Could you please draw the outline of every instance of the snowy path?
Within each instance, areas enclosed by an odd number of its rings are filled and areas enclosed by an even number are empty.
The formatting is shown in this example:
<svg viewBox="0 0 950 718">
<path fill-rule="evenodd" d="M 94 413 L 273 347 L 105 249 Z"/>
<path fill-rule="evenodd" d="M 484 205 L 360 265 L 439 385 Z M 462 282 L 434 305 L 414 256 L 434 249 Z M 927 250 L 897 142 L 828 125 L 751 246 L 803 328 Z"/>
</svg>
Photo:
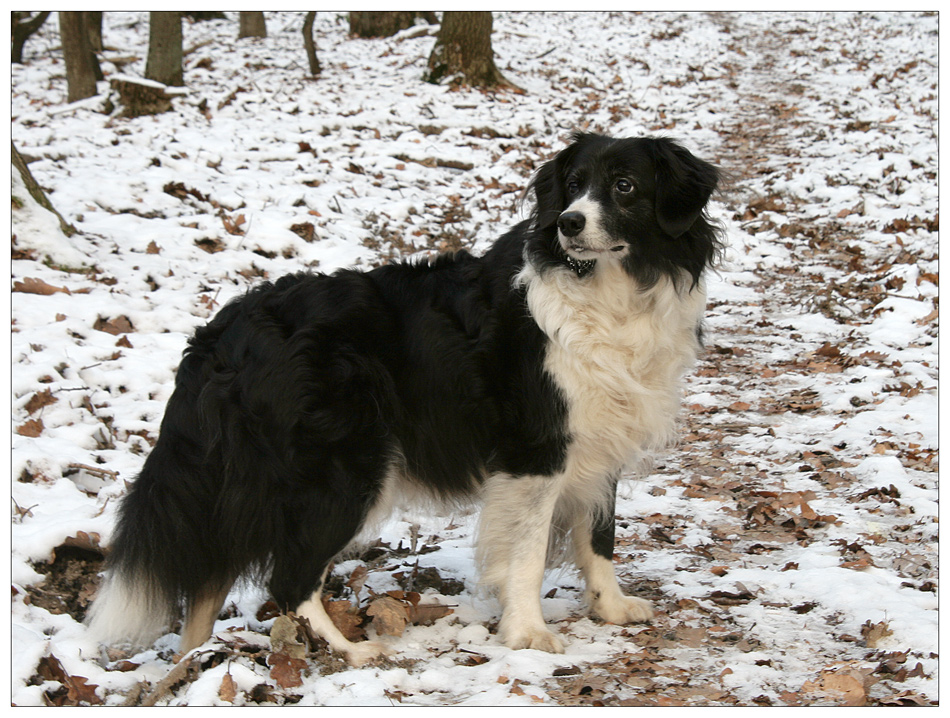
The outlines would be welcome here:
<svg viewBox="0 0 950 718">
<path fill-rule="evenodd" d="M 638 574 L 681 572 L 679 579 L 657 588 L 669 612 L 632 638 L 645 651 L 607 669 L 623 676 L 603 692 L 633 683 L 645 692 L 628 701 L 645 704 L 707 701 L 794 705 L 819 703 L 839 688 L 851 700 L 916 701 L 913 677 L 935 672 L 936 612 L 923 624 L 912 607 L 934 610 L 936 569 L 936 335 L 936 245 L 901 243 L 891 231 L 909 211 L 896 183 L 874 183 L 821 140 L 834 130 L 829 115 L 847 125 L 849 98 L 836 93 L 836 81 L 795 60 L 796 46 L 788 40 L 796 19 L 783 18 L 785 27 L 737 27 L 730 16 L 716 17 L 730 28 L 733 45 L 745 49 L 731 68 L 734 93 L 723 100 L 719 83 L 706 98 L 726 118 L 715 128 L 722 138 L 720 162 L 733 173 L 733 187 L 726 194 L 735 229 L 721 284 L 711 283 L 707 355 L 690 384 L 685 445 L 661 467 L 668 484 L 652 491 L 679 508 L 653 515 L 638 501 L 650 528 L 631 544 L 645 553 L 666 542 L 669 562 L 661 572 L 638 565 Z M 860 178 L 877 212 L 866 211 L 847 195 L 822 197 L 821 172 L 832 187 Z M 931 143 L 929 116 L 921 115 L 918 141 L 924 149 Z M 740 649 L 726 659 L 721 655 L 724 641 Z M 778 235 L 778 243 L 759 243 L 758 233 Z M 905 151 L 896 142 L 878 153 Z M 879 142 L 891 135 L 884 125 Z"/>
<path fill-rule="evenodd" d="M 812 704 L 826 686 L 849 686 L 857 697 L 885 689 L 868 676 L 895 656 L 920 674 L 935 667 L 935 623 L 899 618 L 907 604 L 935 608 L 936 506 L 926 499 L 936 489 L 936 286 L 936 245 L 929 243 L 905 247 L 889 231 L 909 210 L 884 181 L 872 187 L 864 207 L 850 208 L 848 196 L 815 202 L 821 172 L 832 183 L 864 159 L 828 153 L 829 114 L 849 118 L 849 98 L 836 93 L 835 78 L 812 73 L 806 61 L 795 62 L 794 19 L 784 18 L 785 28 L 731 27 L 734 45 L 745 49 L 734 69 L 734 103 L 720 128 L 722 163 L 735 174 L 731 203 L 736 231 L 722 285 L 712 285 L 707 357 L 693 381 L 686 454 L 673 459 L 682 496 L 712 503 L 714 516 L 696 526 L 689 501 L 680 527 L 675 512 L 664 535 L 693 554 L 685 571 L 714 574 L 671 592 L 681 601 L 657 635 L 671 628 L 696 641 L 697 626 L 706 626 L 707 634 L 688 650 L 692 676 L 676 690 L 662 690 L 664 698 L 708 694 L 697 688 L 696 663 L 720 671 L 717 691 L 757 703 Z M 740 661 L 714 661 L 716 637 L 708 628 L 710 612 L 742 646 Z M 763 244 L 748 235 L 777 232 L 780 243 Z M 921 117 L 921 145 L 929 144 L 927 117 Z M 879 633 L 901 638 L 877 643 Z M 681 606 L 700 595 L 708 600 Z M 675 638 L 666 647 L 682 651 Z M 864 208 L 875 201 L 877 216 Z M 733 17 L 716 18 L 732 27 Z"/>
</svg>

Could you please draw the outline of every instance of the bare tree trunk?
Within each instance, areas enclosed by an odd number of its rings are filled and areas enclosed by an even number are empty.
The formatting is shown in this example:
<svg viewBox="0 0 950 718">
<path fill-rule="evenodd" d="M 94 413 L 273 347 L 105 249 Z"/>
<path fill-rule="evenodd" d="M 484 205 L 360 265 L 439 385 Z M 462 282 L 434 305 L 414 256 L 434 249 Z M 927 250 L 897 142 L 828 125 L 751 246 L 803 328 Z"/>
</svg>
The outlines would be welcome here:
<svg viewBox="0 0 950 718">
<path fill-rule="evenodd" d="M 239 38 L 252 37 L 260 37 L 262 38 L 267 36 L 264 12 L 247 12 L 241 11 L 239 14 Z"/>
<path fill-rule="evenodd" d="M 501 74 L 495 65 L 491 43 L 492 17 L 491 12 L 479 11 L 454 11 L 443 13 L 441 28 L 428 61 L 428 71 L 424 77 L 425 81 L 436 84 L 445 80 L 455 85 L 466 85 L 482 87 L 503 87 L 520 90 Z"/>
<path fill-rule="evenodd" d="M 351 11 L 349 13 L 350 33 L 355 36 L 363 38 L 382 37 L 389 37 L 404 29 L 412 27 L 418 17 L 430 24 L 437 24 L 438 20 L 434 12 L 428 11 Z"/>
<path fill-rule="evenodd" d="M 66 67 L 68 91 L 67 98 L 68 102 L 73 102 L 96 95 L 96 75 L 102 73 L 98 71 L 98 63 L 90 46 L 83 11 L 59 11 L 60 30 Z"/>
<path fill-rule="evenodd" d="M 226 20 L 227 17 L 223 11 L 183 11 L 183 16 L 189 18 L 195 22 L 214 20 Z"/>
<path fill-rule="evenodd" d="M 66 236 L 70 236 L 76 233 L 76 229 L 64 219 L 54 207 L 41 187 L 36 181 L 32 175 L 25 161 L 11 141 L 11 157 L 13 166 L 17 169 L 21 176 L 27 189 L 35 201 L 43 207 L 53 213 L 59 220 L 61 229 Z"/>
<path fill-rule="evenodd" d="M 99 53 L 103 51 L 102 30 L 103 12 L 95 11 L 84 11 L 86 25 L 89 36 L 90 46 L 94 52 Z"/>
<path fill-rule="evenodd" d="M 31 17 L 29 12 L 12 12 L 12 22 L 11 33 L 12 37 L 11 50 L 11 57 L 12 63 L 22 64 L 22 54 L 25 43 L 45 22 L 51 13 L 50 11 L 43 11 Z"/>
<path fill-rule="evenodd" d="M 311 75 L 315 77 L 320 74 L 321 68 L 317 53 L 312 31 L 315 18 L 315 11 L 309 11 L 306 15 L 303 27 L 303 37 L 304 45 L 308 59 Z"/>
<path fill-rule="evenodd" d="M 184 86 L 182 63 L 183 54 L 182 47 L 182 25 L 180 12 L 160 12 L 154 11 L 149 13 L 149 46 L 145 74 L 146 78 L 166 85 L 177 86 Z"/>
</svg>

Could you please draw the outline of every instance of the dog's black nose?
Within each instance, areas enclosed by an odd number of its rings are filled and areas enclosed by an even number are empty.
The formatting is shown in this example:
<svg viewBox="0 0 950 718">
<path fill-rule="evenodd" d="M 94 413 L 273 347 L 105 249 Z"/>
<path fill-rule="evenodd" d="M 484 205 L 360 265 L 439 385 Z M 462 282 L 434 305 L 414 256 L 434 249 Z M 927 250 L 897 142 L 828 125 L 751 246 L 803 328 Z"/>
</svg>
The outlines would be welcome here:
<svg viewBox="0 0 950 718">
<path fill-rule="evenodd" d="M 584 214 L 578 211 L 569 211 L 561 214 L 558 219 L 557 225 L 563 235 L 567 237 L 574 237 L 580 234 L 585 226 L 586 220 Z"/>
</svg>

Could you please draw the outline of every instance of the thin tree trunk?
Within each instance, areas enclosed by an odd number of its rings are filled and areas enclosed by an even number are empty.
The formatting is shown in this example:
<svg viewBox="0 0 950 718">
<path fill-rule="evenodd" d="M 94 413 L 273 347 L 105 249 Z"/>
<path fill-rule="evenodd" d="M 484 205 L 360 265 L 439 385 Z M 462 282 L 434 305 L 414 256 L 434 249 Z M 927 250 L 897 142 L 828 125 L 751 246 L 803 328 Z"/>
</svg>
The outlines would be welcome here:
<svg viewBox="0 0 950 718">
<path fill-rule="evenodd" d="M 91 58 L 91 63 L 94 70 L 96 81 L 104 81 L 104 76 L 98 59 L 98 55 L 102 50 L 102 38 L 101 33 L 102 17 L 103 13 L 99 12 L 83 11 L 83 22 L 89 41 L 89 47 Z"/>
<path fill-rule="evenodd" d="M 73 102 L 94 96 L 96 92 L 97 61 L 90 45 L 83 12 L 77 11 L 60 11 L 59 16 L 61 37 L 66 68 L 68 91 L 67 102 Z"/>
<path fill-rule="evenodd" d="M 302 31 L 305 50 L 307 55 L 311 75 L 315 77 L 319 75 L 321 71 L 321 66 L 316 51 L 316 46 L 313 37 L 312 31 L 316 13 L 310 10 L 306 15 Z"/>
<path fill-rule="evenodd" d="M 11 157 L 13 166 L 17 169 L 21 176 L 27 189 L 35 201 L 43 207 L 54 214 L 58 219 L 63 232 L 67 237 L 75 234 L 77 230 L 62 217 L 54 207 L 41 187 L 32 175 L 25 161 L 11 141 Z"/>
<path fill-rule="evenodd" d="M 31 13 L 25 12 L 13 12 L 11 32 L 12 39 L 11 48 L 11 57 L 12 63 L 22 64 L 22 54 L 25 43 L 45 22 L 51 13 L 50 11 L 39 12 L 31 18 L 25 19 Z"/>
<path fill-rule="evenodd" d="M 84 13 L 91 48 L 95 52 L 102 52 L 103 48 L 102 33 L 102 28 L 103 12 L 95 11 L 88 11 Z"/>
<path fill-rule="evenodd" d="M 171 86 L 183 86 L 182 52 L 182 31 L 181 12 L 149 12 L 149 43 L 145 74 L 145 78 Z"/>
</svg>

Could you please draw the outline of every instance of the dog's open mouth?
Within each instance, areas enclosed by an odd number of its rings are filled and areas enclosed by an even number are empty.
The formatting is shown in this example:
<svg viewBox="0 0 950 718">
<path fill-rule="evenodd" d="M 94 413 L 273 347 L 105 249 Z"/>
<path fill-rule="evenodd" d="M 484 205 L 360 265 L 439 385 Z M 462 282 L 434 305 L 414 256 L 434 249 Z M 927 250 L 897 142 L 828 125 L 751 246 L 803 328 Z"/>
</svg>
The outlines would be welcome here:
<svg viewBox="0 0 950 718">
<path fill-rule="evenodd" d="M 623 255 L 628 247 L 625 244 L 621 243 L 604 248 L 593 248 L 587 245 L 576 243 L 566 244 L 562 242 L 562 247 L 567 254 L 577 259 L 585 260 L 596 259 L 602 256 L 610 256 L 616 258 Z"/>
</svg>

